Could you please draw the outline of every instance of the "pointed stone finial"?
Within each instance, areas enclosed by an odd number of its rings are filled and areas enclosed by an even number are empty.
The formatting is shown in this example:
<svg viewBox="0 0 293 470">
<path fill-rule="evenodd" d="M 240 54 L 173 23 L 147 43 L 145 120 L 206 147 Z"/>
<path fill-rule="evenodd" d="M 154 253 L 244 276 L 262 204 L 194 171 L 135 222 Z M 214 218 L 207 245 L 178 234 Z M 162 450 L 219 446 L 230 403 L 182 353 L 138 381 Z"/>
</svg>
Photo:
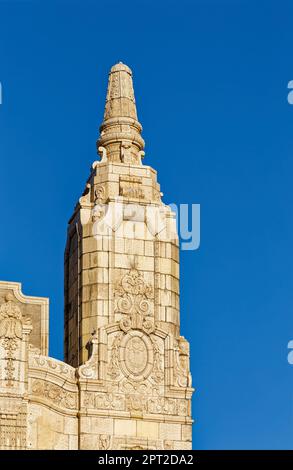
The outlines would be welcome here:
<svg viewBox="0 0 293 470">
<path fill-rule="evenodd" d="M 128 117 L 137 120 L 137 114 L 133 86 L 131 69 L 126 65 L 121 62 L 112 67 L 110 72 L 104 117 L 104 121 L 112 118 L 123 117 Z"/>
<path fill-rule="evenodd" d="M 111 68 L 109 75 L 108 88 L 103 122 L 100 128 L 100 137 L 97 143 L 97 148 L 104 147 L 108 162 L 120 162 L 128 164 L 141 164 L 141 157 L 144 146 L 144 141 L 141 136 L 142 127 L 138 120 L 135 101 L 132 78 L 132 72 L 130 68 L 121 62 Z"/>
</svg>

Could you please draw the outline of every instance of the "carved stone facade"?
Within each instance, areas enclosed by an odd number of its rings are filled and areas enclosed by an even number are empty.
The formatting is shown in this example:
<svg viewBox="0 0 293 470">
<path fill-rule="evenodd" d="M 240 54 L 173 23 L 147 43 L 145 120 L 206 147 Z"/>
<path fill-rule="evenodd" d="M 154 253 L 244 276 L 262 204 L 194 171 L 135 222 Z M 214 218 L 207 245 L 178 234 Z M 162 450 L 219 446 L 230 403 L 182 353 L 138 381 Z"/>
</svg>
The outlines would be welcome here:
<svg viewBox="0 0 293 470">
<path fill-rule="evenodd" d="M 26 298 L 20 292 L 20 285 L 13 283 L 0 283 L 0 447 L 7 449 L 191 449 L 191 397 L 193 392 L 189 367 L 189 344 L 180 333 L 179 296 L 179 250 L 175 216 L 163 202 L 155 170 L 142 164 L 144 142 L 141 136 L 142 127 L 137 119 L 131 69 L 120 63 L 111 68 L 104 116 L 97 147 L 102 160 L 94 162 L 86 187 L 69 222 L 65 259 L 65 363 L 48 357 L 48 303 L 46 299 Z"/>
</svg>

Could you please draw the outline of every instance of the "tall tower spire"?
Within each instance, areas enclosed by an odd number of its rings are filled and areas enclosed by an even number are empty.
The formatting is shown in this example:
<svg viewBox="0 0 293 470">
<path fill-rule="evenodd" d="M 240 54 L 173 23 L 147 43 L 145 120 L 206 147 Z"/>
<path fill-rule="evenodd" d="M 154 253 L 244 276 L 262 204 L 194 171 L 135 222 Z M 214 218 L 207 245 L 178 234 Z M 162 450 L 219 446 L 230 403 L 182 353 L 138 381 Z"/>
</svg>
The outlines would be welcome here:
<svg viewBox="0 0 293 470">
<path fill-rule="evenodd" d="M 135 163 L 140 163 L 142 153 L 144 146 L 144 141 L 141 135 L 142 127 L 138 120 L 133 87 L 132 72 L 128 66 L 120 62 L 112 67 L 109 74 L 108 88 L 103 122 L 100 128 L 100 137 L 97 143 L 97 147 L 99 154 L 104 155 L 110 162 Z"/>
<path fill-rule="evenodd" d="M 79 420 L 80 448 L 121 449 L 191 449 L 191 397 L 193 392 L 189 367 L 189 343 L 180 333 L 179 290 L 179 247 L 175 215 L 162 201 L 156 170 L 142 163 L 144 142 L 141 136 L 142 128 L 138 120 L 134 97 L 131 71 L 126 65 L 119 63 L 110 70 L 105 112 L 97 148 L 103 159 L 94 163 L 84 191 L 69 222 L 65 258 L 65 361 L 77 368 L 79 388 Z"/>
</svg>

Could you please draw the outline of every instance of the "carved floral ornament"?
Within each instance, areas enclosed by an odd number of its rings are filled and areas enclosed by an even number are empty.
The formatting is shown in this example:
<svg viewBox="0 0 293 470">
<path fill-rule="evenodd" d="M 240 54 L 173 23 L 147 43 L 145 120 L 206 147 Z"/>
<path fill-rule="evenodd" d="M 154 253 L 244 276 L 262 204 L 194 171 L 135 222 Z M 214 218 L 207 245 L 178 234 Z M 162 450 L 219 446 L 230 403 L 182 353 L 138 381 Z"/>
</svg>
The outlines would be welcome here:
<svg viewBox="0 0 293 470">
<path fill-rule="evenodd" d="M 184 398 L 172 398 L 161 396 L 159 394 L 155 387 L 147 387 L 146 383 L 133 383 L 129 382 L 124 382 L 124 386 L 119 390 L 112 393 L 110 388 L 107 392 L 101 393 L 91 392 L 87 391 L 83 396 L 83 406 L 90 409 L 121 411 L 128 411 L 140 413 L 155 414 L 163 414 L 179 416 L 185 416 L 189 414 L 188 405 L 188 401 Z"/>
<path fill-rule="evenodd" d="M 103 372 L 99 368 L 100 359 L 99 354 L 99 345 L 100 341 L 108 343 L 108 362 L 105 372 L 112 383 L 111 394 L 107 398 L 102 395 L 94 400 L 96 408 L 115 409 L 129 408 L 133 411 L 156 410 L 165 410 L 170 409 L 170 413 L 177 407 L 177 403 L 168 400 L 156 405 L 156 401 L 150 402 L 147 406 L 148 400 L 154 394 L 149 392 L 149 386 L 159 390 L 164 384 L 164 354 L 160 343 L 165 340 L 167 333 L 157 328 L 154 322 L 153 307 L 154 288 L 147 283 L 142 273 L 133 267 L 120 278 L 114 290 L 115 298 L 115 312 L 120 313 L 122 317 L 120 321 L 110 327 L 108 340 L 103 340 L 95 333 L 91 339 L 91 345 L 92 349 L 90 358 L 84 365 L 80 366 L 78 371 L 79 377 L 87 379 L 98 379 Z M 172 382 L 175 386 L 185 388 L 191 386 L 191 380 L 189 368 L 189 343 L 182 337 L 175 341 L 172 353 L 174 358 L 174 373 Z M 114 392 L 115 383 L 125 387 L 127 382 L 128 388 Z M 120 393 L 125 394 L 127 405 L 124 405 Z"/>
<path fill-rule="evenodd" d="M 23 324 L 30 325 L 30 319 L 27 318 L 23 319 L 20 308 L 15 304 L 13 295 L 9 293 L 6 295 L 5 302 L 0 307 L 0 337 L 2 345 L 5 351 L 5 357 L 6 365 L 4 369 L 6 373 L 4 378 L 7 387 L 14 387 L 16 378 L 15 376 L 16 370 L 15 359 L 16 361 L 16 354 L 19 347 L 19 344 L 23 337 Z"/>
<path fill-rule="evenodd" d="M 42 380 L 36 379 L 32 381 L 31 389 L 32 395 L 43 398 L 47 400 L 56 406 L 72 410 L 77 408 L 77 394 L 66 390 L 57 384 Z"/>
<path fill-rule="evenodd" d="M 153 304 L 152 300 L 154 296 L 153 287 L 146 282 L 143 276 L 136 268 L 132 268 L 122 277 L 116 286 L 115 291 L 116 302 L 115 313 L 121 313 L 128 316 L 121 319 L 120 325 L 121 329 L 126 332 L 132 328 L 142 329 L 149 334 L 154 330 L 155 326 L 152 318 L 153 314 L 152 308 Z"/>
</svg>

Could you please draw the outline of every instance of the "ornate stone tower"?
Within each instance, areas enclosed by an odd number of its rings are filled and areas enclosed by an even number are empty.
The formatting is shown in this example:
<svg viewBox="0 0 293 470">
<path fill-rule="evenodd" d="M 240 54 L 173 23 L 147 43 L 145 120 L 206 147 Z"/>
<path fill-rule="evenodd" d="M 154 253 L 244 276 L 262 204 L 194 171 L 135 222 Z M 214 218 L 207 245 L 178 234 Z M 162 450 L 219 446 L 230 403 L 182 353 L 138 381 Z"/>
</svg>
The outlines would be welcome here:
<svg viewBox="0 0 293 470">
<path fill-rule="evenodd" d="M 131 71 L 128 66 L 120 63 L 112 67 L 110 72 L 104 117 L 97 146 L 101 160 L 94 162 L 84 191 L 69 222 L 65 259 L 65 361 L 78 369 L 80 388 L 80 448 L 93 448 L 93 442 L 98 433 L 107 448 L 187 449 L 191 447 L 191 378 L 189 368 L 189 344 L 180 333 L 179 296 L 179 250 L 175 216 L 162 201 L 156 171 L 142 163 L 144 155 L 144 141 L 141 136 L 142 127 L 137 118 Z"/>
<path fill-rule="evenodd" d="M 104 118 L 97 147 L 102 160 L 94 163 L 84 191 L 69 222 L 65 261 L 65 363 L 48 356 L 48 333 L 49 303 L 47 298 L 24 296 L 19 283 L 0 281 L 0 449 L 122 449 L 191 449 L 191 379 L 189 369 L 189 344 L 180 333 L 179 298 L 179 251 L 174 214 L 161 200 L 160 188 L 153 168 L 142 164 L 144 142 L 141 136 L 141 126 L 137 119 L 131 71 L 126 65 L 120 63 L 111 68 Z"/>
</svg>

